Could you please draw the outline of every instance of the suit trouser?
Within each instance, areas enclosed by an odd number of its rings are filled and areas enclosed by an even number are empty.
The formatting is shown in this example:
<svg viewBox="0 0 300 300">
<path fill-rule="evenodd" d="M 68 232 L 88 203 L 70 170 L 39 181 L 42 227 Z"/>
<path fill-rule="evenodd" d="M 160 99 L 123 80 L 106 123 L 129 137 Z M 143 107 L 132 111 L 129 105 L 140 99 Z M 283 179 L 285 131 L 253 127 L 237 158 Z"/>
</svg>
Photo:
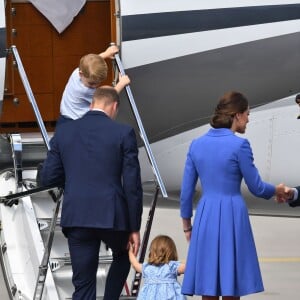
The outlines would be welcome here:
<svg viewBox="0 0 300 300">
<path fill-rule="evenodd" d="M 85 228 L 63 228 L 63 232 L 67 238 L 68 242 L 71 259 L 73 275 L 72 280 L 75 290 L 72 297 L 73 300 L 96 300 L 96 284 L 100 245 L 102 240 L 112 251 L 113 255 L 113 261 L 110 267 L 106 280 L 104 296 L 103 300 L 118 300 L 121 293 L 128 275 L 130 267 L 127 246 L 129 235 L 129 233 L 124 231 L 115 231 L 103 229 Z"/>
</svg>

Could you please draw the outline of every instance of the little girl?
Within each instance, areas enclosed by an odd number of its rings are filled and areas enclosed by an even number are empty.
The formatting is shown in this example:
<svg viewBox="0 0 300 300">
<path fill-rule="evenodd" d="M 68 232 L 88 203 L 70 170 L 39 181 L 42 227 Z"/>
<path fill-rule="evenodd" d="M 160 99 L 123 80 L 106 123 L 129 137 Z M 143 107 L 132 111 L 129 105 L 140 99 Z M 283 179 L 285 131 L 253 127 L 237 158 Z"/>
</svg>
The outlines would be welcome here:
<svg viewBox="0 0 300 300">
<path fill-rule="evenodd" d="M 186 300 L 185 296 L 181 294 L 181 287 L 177 280 L 177 276 L 184 273 L 185 268 L 185 264 L 179 262 L 178 259 L 177 250 L 174 241 L 169 237 L 164 235 L 156 236 L 151 243 L 148 262 L 142 264 L 138 262 L 137 258 L 134 256 L 132 246 L 129 250 L 129 258 L 132 266 L 138 273 L 142 273 L 143 285 L 138 295 L 137 300 L 154 300 L 158 299 L 162 300 L 166 299 L 171 300 Z"/>
</svg>

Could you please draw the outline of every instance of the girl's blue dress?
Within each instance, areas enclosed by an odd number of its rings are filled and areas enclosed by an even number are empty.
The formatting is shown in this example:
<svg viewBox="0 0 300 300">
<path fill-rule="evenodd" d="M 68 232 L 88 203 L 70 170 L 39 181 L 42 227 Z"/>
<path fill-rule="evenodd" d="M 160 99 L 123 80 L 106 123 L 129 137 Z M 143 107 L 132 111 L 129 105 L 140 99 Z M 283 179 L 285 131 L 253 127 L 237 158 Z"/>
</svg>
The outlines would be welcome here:
<svg viewBox="0 0 300 300">
<path fill-rule="evenodd" d="M 143 285 L 138 295 L 137 300 L 186 300 L 185 296 L 181 294 L 181 287 L 177 280 L 178 275 L 177 270 L 181 262 L 171 261 L 167 264 L 163 264 L 159 266 L 152 265 L 148 263 L 144 263 L 142 267 L 142 271 Z"/>
</svg>

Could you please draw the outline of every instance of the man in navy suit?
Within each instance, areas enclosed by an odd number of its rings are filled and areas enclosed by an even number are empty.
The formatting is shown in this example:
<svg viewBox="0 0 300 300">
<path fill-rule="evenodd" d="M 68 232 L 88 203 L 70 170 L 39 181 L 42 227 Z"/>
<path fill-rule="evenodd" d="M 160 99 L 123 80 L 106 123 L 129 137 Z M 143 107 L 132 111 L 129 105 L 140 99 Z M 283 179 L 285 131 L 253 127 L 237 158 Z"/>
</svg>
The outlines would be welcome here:
<svg viewBox="0 0 300 300">
<path fill-rule="evenodd" d="M 43 165 L 40 176 L 41 184 L 45 185 L 56 184 L 64 186 L 64 197 L 62 206 L 61 221 L 62 230 L 68 240 L 73 272 L 72 282 L 75 288 L 72 300 L 96 300 L 96 275 L 98 266 L 100 243 L 103 242 L 113 250 L 113 260 L 106 281 L 104 300 L 114 300 L 119 298 L 130 269 L 128 250 L 129 243 L 133 245 L 136 256 L 140 245 L 140 230 L 142 210 L 142 191 L 137 143 L 134 129 L 128 125 L 120 124 L 113 120 L 117 114 L 119 99 L 117 92 L 111 87 L 104 86 L 96 89 L 91 106 L 91 110 L 80 119 L 65 123 L 58 127 L 50 143 L 51 148 Z"/>
</svg>

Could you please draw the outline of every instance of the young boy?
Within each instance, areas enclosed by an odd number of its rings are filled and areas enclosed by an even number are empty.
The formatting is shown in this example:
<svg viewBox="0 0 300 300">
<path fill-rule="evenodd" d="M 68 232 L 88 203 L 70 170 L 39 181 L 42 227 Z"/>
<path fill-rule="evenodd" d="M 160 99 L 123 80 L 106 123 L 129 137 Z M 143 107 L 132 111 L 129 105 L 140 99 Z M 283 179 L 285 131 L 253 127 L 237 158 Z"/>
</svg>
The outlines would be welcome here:
<svg viewBox="0 0 300 300">
<path fill-rule="evenodd" d="M 63 93 L 63 94 L 60 106 L 60 116 L 57 122 L 57 125 L 61 124 L 69 120 L 74 120 L 83 116 L 89 109 L 95 89 L 100 86 L 103 81 L 107 78 L 107 65 L 105 61 L 106 58 L 113 58 L 114 54 L 119 50 L 117 46 L 110 46 L 103 52 L 99 54 L 87 54 L 80 59 L 79 67 L 74 70 L 70 77 Z M 130 83 L 129 76 L 119 76 L 119 81 L 115 87 L 116 91 L 120 93 L 124 87 Z"/>
</svg>

